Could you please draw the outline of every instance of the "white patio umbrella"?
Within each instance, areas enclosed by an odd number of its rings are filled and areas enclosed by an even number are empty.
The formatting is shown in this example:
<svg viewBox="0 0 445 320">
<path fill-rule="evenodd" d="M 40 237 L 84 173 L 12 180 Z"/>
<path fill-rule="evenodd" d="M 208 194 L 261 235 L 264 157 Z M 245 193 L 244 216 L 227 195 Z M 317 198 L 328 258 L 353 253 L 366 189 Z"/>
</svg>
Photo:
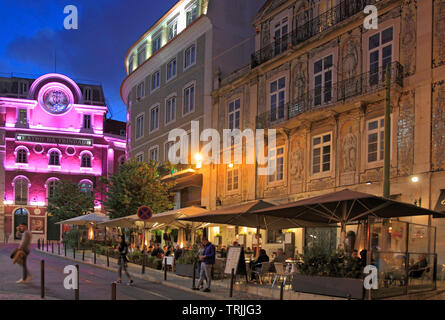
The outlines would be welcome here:
<svg viewBox="0 0 445 320">
<path fill-rule="evenodd" d="M 104 214 L 95 212 L 85 215 L 83 215 L 73 218 L 58 222 L 56 224 L 78 225 L 82 225 L 97 224 L 103 222 L 109 221 L 109 217 Z"/>
</svg>

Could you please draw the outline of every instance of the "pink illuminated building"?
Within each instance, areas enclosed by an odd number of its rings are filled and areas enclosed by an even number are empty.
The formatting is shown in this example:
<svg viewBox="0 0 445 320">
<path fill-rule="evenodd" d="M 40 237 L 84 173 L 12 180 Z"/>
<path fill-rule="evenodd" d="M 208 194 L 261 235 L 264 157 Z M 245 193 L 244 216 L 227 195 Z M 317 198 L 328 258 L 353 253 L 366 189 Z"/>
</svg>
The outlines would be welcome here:
<svg viewBox="0 0 445 320">
<path fill-rule="evenodd" d="M 125 123 L 104 118 L 108 112 L 101 86 L 80 84 L 61 74 L 46 74 L 34 80 L 21 78 L 0 78 L 0 160 L 2 164 L 0 175 L 0 191 L 3 202 L 0 209 L 0 236 L 9 235 L 10 240 L 14 239 L 15 227 L 22 222 L 27 222 L 34 235 L 33 239 L 44 238 L 55 240 L 60 238 L 60 228 L 47 216 L 46 207 L 48 195 L 53 191 L 57 180 L 70 180 L 78 184 L 83 191 L 100 189 L 100 176 L 107 176 L 118 169 L 119 165 L 125 160 Z M 95 190 L 96 202 L 95 211 L 103 211 L 99 200 L 103 199 L 104 195 Z"/>
</svg>

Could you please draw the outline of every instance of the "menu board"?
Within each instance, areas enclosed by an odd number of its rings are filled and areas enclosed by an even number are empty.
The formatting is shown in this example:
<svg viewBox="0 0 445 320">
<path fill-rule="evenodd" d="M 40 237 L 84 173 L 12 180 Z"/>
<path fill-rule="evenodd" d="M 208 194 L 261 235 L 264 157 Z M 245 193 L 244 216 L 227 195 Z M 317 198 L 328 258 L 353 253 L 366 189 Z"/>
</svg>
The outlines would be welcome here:
<svg viewBox="0 0 445 320">
<path fill-rule="evenodd" d="M 226 264 L 224 273 L 229 274 L 231 274 L 232 269 L 234 269 L 236 274 L 238 268 L 238 264 L 240 259 L 241 251 L 242 247 L 235 247 L 233 246 L 228 248 Z"/>
</svg>

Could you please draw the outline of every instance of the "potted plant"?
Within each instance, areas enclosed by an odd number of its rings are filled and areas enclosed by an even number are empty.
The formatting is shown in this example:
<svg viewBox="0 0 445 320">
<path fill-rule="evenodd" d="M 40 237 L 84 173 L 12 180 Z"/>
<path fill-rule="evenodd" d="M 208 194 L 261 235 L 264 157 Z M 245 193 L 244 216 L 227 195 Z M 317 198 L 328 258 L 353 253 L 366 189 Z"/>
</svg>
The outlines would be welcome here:
<svg viewBox="0 0 445 320">
<path fill-rule="evenodd" d="M 178 258 L 175 264 L 175 272 L 177 275 L 184 276 L 192 277 L 193 275 L 193 268 L 194 264 L 196 261 L 196 255 L 198 251 L 198 247 L 195 243 L 193 246 L 191 250 L 184 250 L 182 255 Z"/>
<path fill-rule="evenodd" d="M 302 258 L 304 261 L 297 266 L 298 272 L 293 275 L 292 283 L 292 287 L 294 291 L 331 296 L 346 297 L 361 299 L 363 298 L 363 290 L 362 267 L 359 261 L 352 258 L 342 250 L 338 250 L 328 254 L 323 247 L 313 247 L 311 248 L 305 248 L 305 252 Z"/>
<path fill-rule="evenodd" d="M 222 245 L 222 235 L 218 233 L 218 234 L 215 235 L 215 244 L 218 245 Z"/>
</svg>

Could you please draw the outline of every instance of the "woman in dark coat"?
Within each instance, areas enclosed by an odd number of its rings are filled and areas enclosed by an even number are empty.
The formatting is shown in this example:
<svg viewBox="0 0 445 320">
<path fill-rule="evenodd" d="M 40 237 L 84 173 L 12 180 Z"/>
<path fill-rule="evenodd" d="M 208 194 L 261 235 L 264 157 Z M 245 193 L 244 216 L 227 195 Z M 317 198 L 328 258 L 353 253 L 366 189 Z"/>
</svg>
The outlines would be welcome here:
<svg viewBox="0 0 445 320">
<path fill-rule="evenodd" d="M 128 251 L 128 246 L 125 241 L 125 236 L 121 234 L 121 241 L 117 249 L 119 253 L 119 256 L 118 261 L 119 267 L 118 272 L 119 278 L 116 283 L 121 283 L 122 281 L 122 268 L 123 268 L 126 274 L 129 279 L 128 285 L 134 284 L 131 276 L 127 270 L 127 265 L 128 261 L 127 257 Z"/>
</svg>

